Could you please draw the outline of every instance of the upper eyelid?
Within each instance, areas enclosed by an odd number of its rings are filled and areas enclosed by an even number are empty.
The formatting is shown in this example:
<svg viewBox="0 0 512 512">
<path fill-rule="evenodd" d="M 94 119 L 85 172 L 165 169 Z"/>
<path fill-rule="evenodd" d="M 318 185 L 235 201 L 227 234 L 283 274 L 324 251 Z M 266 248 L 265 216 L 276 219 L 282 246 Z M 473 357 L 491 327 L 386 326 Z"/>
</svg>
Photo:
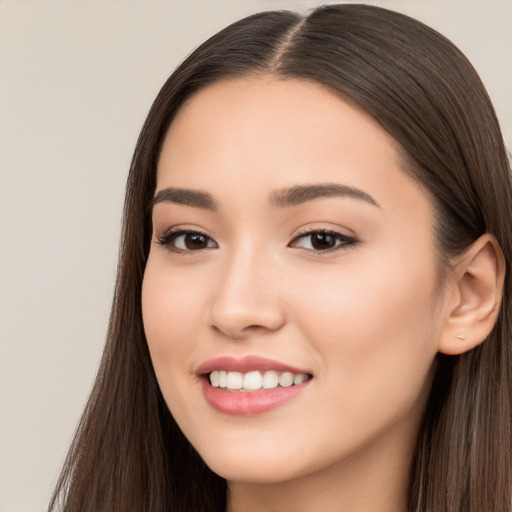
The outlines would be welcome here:
<svg viewBox="0 0 512 512">
<path fill-rule="evenodd" d="M 200 228 L 196 227 L 183 226 L 179 225 L 181 226 L 172 226 L 164 230 L 163 229 L 163 234 L 180 233 L 198 233 L 203 235 L 208 236 L 206 232 Z"/>
<path fill-rule="evenodd" d="M 204 231 L 197 228 L 180 228 L 173 227 L 166 229 L 159 235 L 155 230 L 154 235 L 157 241 L 160 241 L 172 237 L 177 238 L 180 236 L 188 234 L 198 234 L 212 240 L 217 244 L 217 243 L 213 237 L 209 235 Z"/>
<path fill-rule="evenodd" d="M 297 239 L 313 235 L 319 233 L 327 234 L 337 236 L 342 239 L 357 240 L 355 236 L 342 233 L 338 231 L 325 229 L 314 229 L 312 230 L 299 233 L 292 238 L 292 242 Z"/>
<path fill-rule="evenodd" d="M 176 226 L 172 226 L 161 230 L 153 229 L 155 238 L 161 238 L 173 234 L 178 234 L 197 233 L 212 239 L 214 238 L 207 234 L 206 230 L 196 227 L 184 225 L 180 225 Z"/>
<path fill-rule="evenodd" d="M 350 233 L 346 233 L 341 228 L 319 227 L 312 227 L 306 226 L 296 231 L 292 238 L 294 240 L 299 237 L 304 236 L 310 235 L 316 233 L 326 233 L 335 235 L 339 235 L 340 237 L 352 239 L 356 240 L 357 236 L 350 230 Z"/>
<path fill-rule="evenodd" d="M 344 233 L 335 229 L 322 227 L 305 227 L 298 230 L 292 235 L 291 239 L 293 240 L 301 236 L 305 236 L 316 233 L 327 233 L 341 236 L 347 238 L 355 238 L 353 235 Z M 206 231 L 195 227 L 180 227 L 175 226 L 164 230 L 160 235 L 157 235 L 155 229 L 155 237 L 160 238 L 172 234 L 181 234 L 196 233 L 205 236 L 214 240 L 212 236 L 207 234 Z"/>
</svg>

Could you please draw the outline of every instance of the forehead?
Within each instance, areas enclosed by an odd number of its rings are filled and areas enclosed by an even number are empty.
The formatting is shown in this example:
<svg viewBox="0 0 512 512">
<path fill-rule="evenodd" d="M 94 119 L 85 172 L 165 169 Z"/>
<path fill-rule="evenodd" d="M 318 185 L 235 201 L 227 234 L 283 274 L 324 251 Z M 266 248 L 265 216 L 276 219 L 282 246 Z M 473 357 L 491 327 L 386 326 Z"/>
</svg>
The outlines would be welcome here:
<svg viewBox="0 0 512 512">
<path fill-rule="evenodd" d="M 220 81 L 199 91 L 182 106 L 172 123 L 166 135 L 158 166 L 157 189 L 171 186 L 199 188 L 221 196 L 235 190 L 247 197 L 259 194 L 266 197 L 268 190 L 320 182 L 337 182 L 364 190 L 382 204 L 400 202 L 406 211 L 422 202 L 426 212 L 430 208 L 427 194 L 402 170 L 397 143 L 371 117 L 324 86 L 308 81 L 261 76 Z"/>
<path fill-rule="evenodd" d="M 263 149 L 266 156 L 278 158 L 278 149 L 284 157 L 284 150 L 293 149 L 290 153 L 303 157 L 314 152 L 331 153 L 333 140 L 341 148 L 351 145 L 355 152 L 362 147 L 361 141 L 365 139 L 373 144 L 372 152 L 396 160 L 395 141 L 366 114 L 324 86 L 311 81 L 277 78 L 265 75 L 248 78 L 241 78 L 219 81 L 201 90 L 188 99 L 179 110 L 168 131 L 164 146 L 170 146 L 174 151 L 191 149 L 186 142 L 195 141 L 194 148 L 207 146 L 216 153 L 228 142 L 245 152 L 252 147 L 261 158 Z"/>
</svg>

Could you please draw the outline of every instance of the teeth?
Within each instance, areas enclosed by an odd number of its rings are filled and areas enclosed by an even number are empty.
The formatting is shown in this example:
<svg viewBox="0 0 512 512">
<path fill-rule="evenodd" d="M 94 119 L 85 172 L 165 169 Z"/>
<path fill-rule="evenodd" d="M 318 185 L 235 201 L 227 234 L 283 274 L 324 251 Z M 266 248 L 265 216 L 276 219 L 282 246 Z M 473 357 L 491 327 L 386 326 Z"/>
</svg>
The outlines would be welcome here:
<svg viewBox="0 0 512 512">
<path fill-rule="evenodd" d="M 283 372 L 279 377 L 279 384 L 283 387 L 289 387 L 293 385 L 294 377 L 293 373 L 287 372 Z"/>
<path fill-rule="evenodd" d="M 227 372 L 227 376 L 226 380 L 227 384 L 227 388 L 231 390 L 239 390 L 243 388 L 243 374 L 239 372 Z"/>
<path fill-rule="evenodd" d="M 219 371 L 215 370 L 210 373 L 209 378 L 212 386 L 235 391 L 254 391 L 262 389 L 273 389 L 279 387 L 289 387 L 293 385 L 298 385 L 308 380 L 309 376 L 306 374 L 294 374 L 290 372 L 285 372 L 279 373 L 272 370 L 263 373 L 259 371 L 251 371 L 247 373 Z"/>
<path fill-rule="evenodd" d="M 243 388 L 250 390 L 258 390 L 262 388 L 263 380 L 260 372 L 256 371 L 251 371 L 253 372 L 246 373 L 243 379 Z"/>
<path fill-rule="evenodd" d="M 279 376 L 277 372 L 273 371 L 266 371 L 263 377 L 263 388 L 266 389 L 270 389 L 275 388 L 278 386 Z"/>
<path fill-rule="evenodd" d="M 218 371 L 212 371 L 210 375 L 210 381 L 213 387 L 219 387 L 220 382 L 219 375 L 220 372 Z"/>
<path fill-rule="evenodd" d="M 296 374 L 293 379 L 293 383 L 294 385 L 298 385 L 302 383 L 306 380 L 307 380 L 307 375 L 305 374 Z"/>
</svg>

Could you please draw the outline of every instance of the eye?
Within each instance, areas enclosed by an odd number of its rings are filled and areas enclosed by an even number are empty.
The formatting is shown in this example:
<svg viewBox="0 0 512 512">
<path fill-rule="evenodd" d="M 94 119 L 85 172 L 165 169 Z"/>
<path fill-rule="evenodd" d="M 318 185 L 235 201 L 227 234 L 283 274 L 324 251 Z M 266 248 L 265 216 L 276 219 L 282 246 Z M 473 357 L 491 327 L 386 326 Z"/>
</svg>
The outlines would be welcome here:
<svg viewBox="0 0 512 512">
<path fill-rule="evenodd" d="M 356 239 L 335 231 L 321 230 L 311 230 L 300 235 L 293 240 L 290 245 L 291 246 L 313 251 L 319 253 L 326 253 L 349 247 L 354 245 L 358 242 Z"/>
<path fill-rule="evenodd" d="M 161 236 L 157 238 L 157 243 L 168 248 L 171 251 L 184 253 L 189 252 L 195 252 L 218 247 L 215 241 L 210 237 L 198 231 L 188 230 L 172 230 L 165 233 Z"/>
</svg>

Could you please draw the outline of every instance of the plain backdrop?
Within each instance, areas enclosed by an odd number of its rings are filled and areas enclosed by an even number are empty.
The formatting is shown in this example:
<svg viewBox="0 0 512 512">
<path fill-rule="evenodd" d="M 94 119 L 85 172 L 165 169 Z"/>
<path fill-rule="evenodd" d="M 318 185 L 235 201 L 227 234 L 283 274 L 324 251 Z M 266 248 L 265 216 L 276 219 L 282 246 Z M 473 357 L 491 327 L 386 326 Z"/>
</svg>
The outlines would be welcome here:
<svg viewBox="0 0 512 512">
<path fill-rule="evenodd" d="M 45 510 L 74 431 L 94 379 L 103 346 L 113 288 L 125 180 L 135 141 L 151 102 L 169 73 L 195 46 L 228 23 L 255 11 L 278 8 L 305 10 L 321 2 L 292 0 L 148 0 L 144 1 L 0 0 L 0 435 L 0 512 L 28 512 Z M 512 0 L 383 0 L 368 2 L 411 14 L 445 34 L 466 53 L 481 75 L 496 106 L 509 148 L 512 142 Z"/>
</svg>

